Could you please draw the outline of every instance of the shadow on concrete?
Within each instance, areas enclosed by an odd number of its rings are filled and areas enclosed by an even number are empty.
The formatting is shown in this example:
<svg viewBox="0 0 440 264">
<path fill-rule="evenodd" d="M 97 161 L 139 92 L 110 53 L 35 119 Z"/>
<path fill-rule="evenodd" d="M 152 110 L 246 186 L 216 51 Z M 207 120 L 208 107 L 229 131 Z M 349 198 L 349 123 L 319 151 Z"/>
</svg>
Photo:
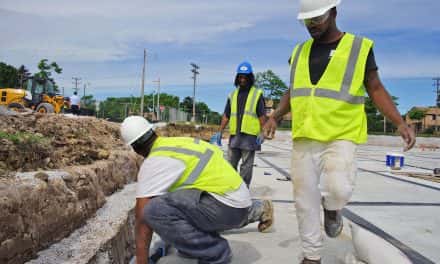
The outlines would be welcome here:
<svg viewBox="0 0 440 264">
<path fill-rule="evenodd" d="M 246 227 L 238 229 L 234 229 L 221 232 L 221 235 L 228 235 L 253 233 L 262 233 L 260 232 L 259 232 L 257 227 L 251 226 L 247 226 L 249 227 Z M 264 232 L 264 234 L 273 233 L 277 232 L 276 231 L 275 227 L 273 225 L 268 231 Z"/>
<path fill-rule="evenodd" d="M 247 242 L 228 240 L 231 248 L 233 252 L 233 258 L 231 264 L 251 264 L 256 262 L 262 257 L 259 251 L 251 244 Z M 171 254 L 167 256 L 160 259 L 156 264 L 198 264 L 198 261 L 195 259 L 189 259 L 180 257 L 176 255 L 175 250 L 171 250 Z"/>
</svg>

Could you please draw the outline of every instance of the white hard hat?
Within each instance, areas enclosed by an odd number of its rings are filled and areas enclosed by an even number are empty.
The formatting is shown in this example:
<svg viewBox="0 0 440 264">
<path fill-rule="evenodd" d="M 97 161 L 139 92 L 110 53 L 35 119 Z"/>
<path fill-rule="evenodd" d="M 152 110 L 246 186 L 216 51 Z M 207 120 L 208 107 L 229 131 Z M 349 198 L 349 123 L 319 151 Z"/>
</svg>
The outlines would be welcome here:
<svg viewBox="0 0 440 264">
<path fill-rule="evenodd" d="M 334 7 L 335 7 L 340 4 L 341 0 L 300 0 L 300 11 L 297 18 L 300 20 L 307 19 L 320 16 L 324 14 L 329 10 Z"/>
<path fill-rule="evenodd" d="M 145 134 L 146 133 L 153 129 L 154 125 L 149 123 L 146 119 L 140 116 L 132 116 L 125 118 L 121 125 L 120 131 L 122 138 L 127 145 L 130 145 Z"/>
</svg>

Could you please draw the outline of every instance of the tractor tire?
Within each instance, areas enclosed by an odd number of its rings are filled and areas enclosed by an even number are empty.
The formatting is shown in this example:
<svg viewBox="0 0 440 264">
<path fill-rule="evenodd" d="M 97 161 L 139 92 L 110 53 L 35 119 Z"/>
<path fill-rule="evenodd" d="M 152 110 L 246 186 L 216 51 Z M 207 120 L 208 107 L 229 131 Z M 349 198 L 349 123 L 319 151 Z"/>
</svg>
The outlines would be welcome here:
<svg viewBox="0 0 440 264">
<path fill-rule="evenodd" d="M 20 112 L 24 111 L 25 107 L 22 104 L 18 103 L 10 103 L 7 108 L 9 109 L 7 110 L 17 111 L 15 112 Z"/>
<path fill-rule="evenodd" d="M 38 105 L 36 109 L 36 112 L 43 113 L 54 113 L 55 111 L 53 105 L 52 105 L 48 103 L 42 103 Z"/>
</svg>

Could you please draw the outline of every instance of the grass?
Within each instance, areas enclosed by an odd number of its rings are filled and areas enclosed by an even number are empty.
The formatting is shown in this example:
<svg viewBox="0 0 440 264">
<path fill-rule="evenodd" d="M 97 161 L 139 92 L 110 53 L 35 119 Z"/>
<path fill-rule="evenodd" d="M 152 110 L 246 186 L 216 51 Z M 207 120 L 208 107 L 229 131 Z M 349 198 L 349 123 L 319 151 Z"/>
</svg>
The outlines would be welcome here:
<svg viewBox="0 0 440 264">
<path fill-rule="evenodd" d="M 0 131 L 0 139 L 6 139 L 11 141 L 15 144 L 30 143 L 38 143 L 45 144 L 49 142 L 49 139 L 39 135 L 37 135 L 33 133 L 24 132 L 8 133 Z"/>
</svg>

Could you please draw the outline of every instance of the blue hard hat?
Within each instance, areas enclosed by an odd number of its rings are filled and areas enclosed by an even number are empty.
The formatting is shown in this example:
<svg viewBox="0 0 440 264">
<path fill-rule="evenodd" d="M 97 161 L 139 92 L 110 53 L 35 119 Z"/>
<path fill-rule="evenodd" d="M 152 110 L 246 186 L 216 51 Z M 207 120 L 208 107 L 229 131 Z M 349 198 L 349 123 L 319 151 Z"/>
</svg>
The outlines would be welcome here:
<svg viewBox="0 0 440 264">
<path fill-rule="evenodd" d="M 249 74 L 253 73 L 253 70 L 251 64 L 248 62 L 242 62 L 242 63 L 238 65 L 237 72 L 237 74 Z"/>
</svg>

